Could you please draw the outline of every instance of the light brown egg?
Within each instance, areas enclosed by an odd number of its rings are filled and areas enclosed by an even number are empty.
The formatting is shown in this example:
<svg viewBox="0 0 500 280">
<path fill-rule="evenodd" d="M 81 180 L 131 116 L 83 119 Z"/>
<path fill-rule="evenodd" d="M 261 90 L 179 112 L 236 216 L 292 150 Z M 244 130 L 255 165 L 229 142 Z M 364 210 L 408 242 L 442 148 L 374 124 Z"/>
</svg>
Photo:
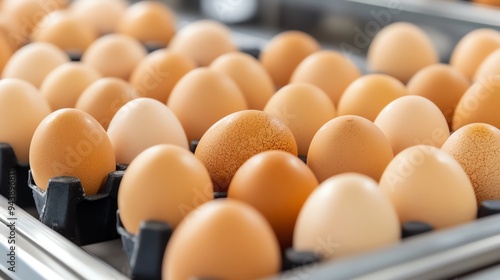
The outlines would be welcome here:
<svg viewBox="0 0 500 280">
<path fill-rule="evenodd" d="M 368 50 L 368 65 L 372 71 L 388 74 L 396 78 L 405 83 L 416 73 L 421 69 L 429 65 L 439 62 L 439 58 L 436 50 L 427 34 L 417 26 L 413 24 L 405 22 L 397 22 L 384 27 L 374 38 Z"/>
<path fill-rule="evenodd" d="M 320 51 L 313 54 L 304 59 L 296 68 L 290 80 L 290 83 L 294 83 L 298 82 L 309 83 L 317 86 L 323 90 L 331 99 L 336 107 L 342 94 L 349 85 L 355 80 L 361 76 L 361 74 L 357 67 L 348 59 L 338 52 L 329 50 L 327 51 Z"/>
<path fill-rule="evenodd" d="M 349 172 L 356 172 L 369 176 L 378 181 L 387 164 L 393 159 L 393 153 L 389 142 L 380 129 L 367 119 L 357 116 L 341 116 L 331 120 L 321 127 L 315 135 L 311 142 L 307 157 L 307 164 L 317 177 L 319 182 L 323 182 L 330 177 L 339 174 Z"/>
<path fill-rule="evenodd" d="M 472 85 L 462 97 L 456 107 L 453 119 L 453 131 L 454 131 L 465 125 L 473 123 L 487 123 L 500 128 L 500 115 L 498 111 L 500 107 L 500 76 L 490 76 L 489 78 L 480 80 Z"/>
<path fill-rule="evenodd" d="M 257 154 L 248 160 L 238 169 L 230 183 L 228 193 L 228 198 L 242 201 L 247 203 L 252 206 L 262 214 L 271 225 L 278 239 L 283 250 L 291 247 L 293 238 L 293 232 L 298 214 L 307 198 L 310 194 L 317 186 L 318 182 L 313 173 L 299 158 L 289 153 L 282 151 L 268 151 Z"/>
<path fill-rule="evenodd" d="M 278 274 L 281 264 L 279 246 L 270 226 L 256 210 L 244 203 L 232 200 L 217 200 L 202 205 L 182 222 L 172 236 L 167 246 L 163 260 L 163 266 L 162 273 L 163 279 L 196 279 L 200 278 L 221 279 L 258 279 Z"/>
<path fill-rule="evenodd" d="M 16 79 L 2 79 L 0 82 L 0 142 L 5 142 L 10 144 L 13 148 L 15 154 L 19 162 L 24 163 L 28 163 L 29 157 L 29 149 L 32 137 L 36 128 L 40 123 L 51 111 L 48 104 L 39 93 L 37 89 L 32 85 L 25 81 Z"/>
<path fill-rule="evenodd" d="M 120 211 L 120 217 L 126 230 L 133 235 L 138 233 L 141 222 L 150 221 L 159 221 L 168 223 L 174 229 L 188 213 L 200 205 L 213 199 L 213 191 L 209 174 L 201 162 L 189 151 L 174 145 L 162 144 L 147 149 L 138 155 L 127 168 L 120 185 L 118 196 L 118 207 Z"/>
<path fill-rule="evenodd" d="M 407 95 L 407 91 L 404 84 L 403 84 L 398 80 L 388 75 L 380 74 L 368 74 L 357 79 L 349 85 L 340 98 L 338 105 L 338 115 L 355 115 L 363 117 L 373 122 L 382 109 L 388 104 L 398 98 Z"/>
<path fill-rule="evenodd" d="M 213 182 L 215 191 L 227 191 L 230 182 L 238 168 L 247 160 L 258 153 L 270 150 L 281 150 L 297 156 L 297 146 L 293 135 L 289 128 L 277 118 L 267 113 L 256 110 L 245 110 L 228 115 L 223 118 L 208 129 L 208 130 L 199 141 L 195 154 L 205 165 L 209 171 Z"/>
<path fill-rule="evenodd" d="M 500 47 L 500 33 L 494 29 L 480 28 L 482 29 L 477 29 L 470 32 L 461 39 L 453 51 L 450 60 L 450 65 L 462 72 L 468 79 L 472 79 L 477 69 L 483 60 L 492 52 Z"/>
<path fill-rule="evenodd" d="M 115 34 L 109 34 L 97 39 L 85 52 L 82 57 L 82 62 L 87 64 L 93 67 L 106 77 L 115 77 L 128 80 L 131 74 L 135 68 L 147 54 L 145 49 L 138 41 L 131 37 L 125 35 Z"/>
<path fill-rule="evenodd" d="M 267 45 L 262 51 L 259 58 L 260 61 L 273 80 L 276 87 L 280 87 L 285 86 L 289 82 L 293 72 L 300 63 L 307 57 L 315 52 L 320 50 L 320 44 L 312 37 L 304 32 L 292 30 L 294 31 L 286 31 L 279 34 L 272 38 Z"/>
<path fill-rule="evenodd" d="M 200 66 L 207 66 L 218 57 L 226 53 L 232 52 L 237 50 L 237 46 L 232 41 L 230 31 L 227 27 L 218 22 L 210 20 L 201 20 L 189 24 L 181 29 L 171 40 L 169 46 L 169 50 L 184 53 L 190 57 Z"/>
<path fill-rule="evenodd" d="M 232 52 L 219 57 L 210 64 L 210 68 L 224 73 L 230 77 L 238 86 L 244 95 L 249 109 L 255 109 L 262 110 L 268 101 L 274 93 L 274 87 L 272 79 L 260 63 L 253 57 L 247 54 L 239 52 Z"/>
<path fill-rule="evenodd" d="M 115 158 L 110 141 L 105 131 L 98 122 L 85 112 L 75 109 L 61 109 L 50 114 L 38 126 L 33 136 L 30 148 L 29 160 L 32 174 L 35 183 L 41 190 L 46 190 L 49 178 L 64 176 L 72 176 L 80 179 L 83 189 L 87 195 L 96 194 L 104 183 L 108 174 L 116 169 Z"/>
<path fill-rule="evenodd" d="M 92 28 L 98 35 L 102 35 L 115 32 L 122 15 L 123 15 L 128 6 L 128 2 L 125 0 L 76 0 L 72 2 L 69 10 L 75 18 L 85 23 L 85 25 Z"/>
<path fill-rule="evenodd" d="M 474 81 L 478 81 L 481 79 L 486 79 L 490 77 L 491 76 L 500 75 L 500 47 L 495 51 L 494 51 L 484 59 L 477 69 L 477 70 L 474 76 Z"/>
<path fill-rule="evenodd" d="M 500 199 L 500 155 L 498 151 L 500 150 L 500 130 L 493 126 L 482 123 L 474 123 L 462 127 L 453 133 L 443 145 L 442 150 L 450 154 L 463 168 L 471 180 L 477 198 L 478 206 L 482 201 L 489 200 L 496 200 Z"/>
<path fill-rule="evenodd" d="M 59 66 L 50 72 L 46 77 L 40 87 L 40 92 L 42 95 L 48 102 L 53 111 L 64 108 L 71 108 L 75 107 L 76 102 L 85 89 L 94 82 L 101 78 L 100 73 L 93 68 L 85 64 L 77 62 L 69 62 Z"/>
<path fill-rule="evenodd" d="M 269 101 L 265 107 L 264 111 L 278 118 L 290 128 L 296 140 L 298 148 L 299 155 L 306 156 L 312 139 L 321 126 L 336 116 L 336 111 L 332 102 L 326 94 L 320 89 L 314 85 L 302 83 L 294 83 L 281 88 Z"/>
<path fill-rule="evenodd" d="M 166 103 L 175 84 L 187 73 L 196 68 L 195 62 L 189 57 L 183 54 L 174 52 L 164 49 L 160 49 L 148 54 L 137 66 L 132 73 L 130 80 L 131 85 L 136 89 L 140 96 L 153 98 L 164 103 Z"/>
<path fill-rule="evenodd" d="M 396 211 L 373 179 L 363 175 L 354 173 L 347 173 L 332 177 L 318 186 L 306 201 L 299 215 L 295 226 L 293 248 L 298 251 L 306 251 L 315 253 L 328 260 L 339 259 L 364 253 L 398 243 L 400 238 L 400 226 Z"/>
<path fill-rule="evenodd" d="M 401 223 L 412 221 L 419 221 L 427 223 L 438 229 L 450 227 L 472 221 L 476 218 L 477 208 L 473 187 L 467 175 L 458 162 L 448 154 L 433 146 L 423 145 L 417 145 L 409 148 L 396 155 L 384 172 L 380 181 L 380 187 L 392 202 L 397 211 Z"/>
<path fill-rule="evenodd" d="M 2 75 L 3 78 L 18 78 L 29 82 L 38 88 L 39 88 L 46 76 L 54 69 L 60 65 L 69 62 L 69 56 L 60 49 L 48 43 L 39 42 L 37 43 L 32 43 L 20 49 L 15 53 L 12 56 L 5 66 Z"/>
<path fill-rule="evenodd" d="M 112 144 L 114 152 L 116 156 L 116 161 L 121 164 L 128 164 L 143 151 L 152 146 L 162 144 L 171 144 L 182 147 L 187 150 L 188 146 L 186 135 L 180 123 L 172 111 L 164 104 L 154 99 L 148 98 L 137 98 L 123 105 L 116 113 L 112 119 L 108 127 L 107 132 Z"/>
<path fill-rule="evenodd" d="M 207 68 L 198 68 L 183 76 L 175 86 L 172 91 L 168 100 L 167 105 L 175 114 L 183 126 L 189 141 L 195 140 L 199 140 L 208 129 L 215 123 L 222 118 L 232 113 L 247 109 L 247 105 L 243 94 L 233 80 L 226 75 L 218 71 Z"/>
<path fill-rule="evenodd" d="M 118 26 L 118 32 L 128 35 L 135 38 L 144 44 L 148 44 L 165 47 L 174 35 L 176 30 L 175 16 L 172 10 L 167 5 L 162 2 L 154 1 L 139 1 L 130 6 L 123 14 Z"/>
<path fill-rule="evenodd" d="M 398 98 L 387 105 L 380 113 L 374 122 L 382 131 L 390 142 L 395 156 L 403 150 L 411 146 L 422 144 L 434 146 L 438 148 L 446 141 L 450 134 L 447 122 L 444 116 L 436 105 L 426 98 L 419 96 L 412 95 Z"/>
</svg>

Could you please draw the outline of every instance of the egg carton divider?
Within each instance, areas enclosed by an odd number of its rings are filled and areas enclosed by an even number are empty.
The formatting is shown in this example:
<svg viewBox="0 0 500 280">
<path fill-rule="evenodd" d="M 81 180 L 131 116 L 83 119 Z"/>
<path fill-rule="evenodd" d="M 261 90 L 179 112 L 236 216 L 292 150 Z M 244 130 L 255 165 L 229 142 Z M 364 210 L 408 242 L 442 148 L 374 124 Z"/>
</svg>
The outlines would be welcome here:
<svg viewBox="0 0 500 280">
<path fill-rule="evenodd" d="M 8 199 L 12 198 L 17 205 L 23 208 L 34 206 L 34 201 L 32 193 L 28 185 L 28 177 L 29 165 L 19 163 L 13 149 L 9 143 L 0 143 L 0 194 Z"/>
</svg>

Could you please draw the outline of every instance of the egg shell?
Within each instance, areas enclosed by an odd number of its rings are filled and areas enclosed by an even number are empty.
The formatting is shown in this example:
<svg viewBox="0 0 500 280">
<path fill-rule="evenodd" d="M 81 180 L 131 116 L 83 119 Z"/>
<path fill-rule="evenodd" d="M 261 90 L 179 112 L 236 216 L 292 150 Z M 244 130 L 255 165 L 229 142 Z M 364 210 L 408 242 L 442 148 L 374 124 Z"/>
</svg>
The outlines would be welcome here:
<svg viewBox="0 0 500 280">
<path fill-rule="evenodd" d="M 407 95 L 407 91 L 405 85 L 398 80 L 388 75 L 380 74 L 370 74 L 358 78 L 349 85 L 343 93 L 338 104 L 338 115 L 355 115 L 363 117 L 373 122 L 382 109 L 388 104 L 398 98 Z"/>
<path fill-rule="evenodd" d="M 297 146 L 293 135 L 289 128 L 277 118 L 267 113 L 256 110 L 244 110 L 226 116 L 209 128 L 200 140 L 196 149 L 195 154 L 205 165 L 209 171 L 213 182 L 215 191 L 227 191 L 230 182 L 236 171 L 243 163 L 254 155 L 269 150 L 281 150 L 297 156 Z"/>
<path fill-rule="evenodd" d="M 479 66 L 474 76 L 474 80 L 477 81 L 481 79 L 486 79 L 490 77 L 491 76 L 500 75 L 500 46 L 498 49 L 494 51 L 485 58 Z"/>
<path fill-rule="evenodd" d="M 331 99 L 336 107 L 342 94 L 349 85 L 355 80 L 361 76 L 361 74 L 357 67 L 348 59 L 338 52 L 327 50 L 325 51 L 319 51 L 305 58 L 296 68 L 290 80 L 290 83 L 302 82 L 303 83 L 309 83 L 317 86 L 323 90 Z"/>
<path fill-rule="evenodd" d="M 293 72 L 300 63 L 307 57 L 315 52 L 320 50 L 320 44 L 310 35 L 301 31 L 292 30 L 283 32 L 273 37 L 262 51 L 259 57 L 260 61 L 271 77 L 274 83 L 278 87 L 285 86 L 289 81 Z"/>
<path fill-rule="evenodd" d="M 400 226 L 396 212 L 390 202 L 378 187 L 377 183 L 369 177 L 355 173 L 347 173 L 332 177 L 324 182 L 309 196 L 300 212 L 295 228 L 293 248 L 298 251 L 306 251 L 313 252 L 328 260 L 339 259 L 367 252 L 398 243 L 400 238 Z"/>
<path fill-rule="evenodd" d="M 96 194 L 104 183 L 108 174 L 116 170 L 116 163 L 110 140 L 101 125 L 93 118 L 85 112 L 75 109 L 60 109 L 47 116 L 35 130 L 30 147 L 29 161 L 34 182 L 41 190 L 46 190 L 50 178 L 62 176 L 71 176 L 80 179 L 83 189 L 87 195 Z"/>
<path fill-rule="evenodd" d="M 2 79 L 0 82 L 0 142 L 5 142 L 10 144 L 13 148 L 18 161 L 22 163 L 28 163 L 29 159 L 29 151 L 31 140 L 36 128 L 45 117 L 51 113 L 50 108 L 46 100 L 42 97 L 34 86 L 25 81 L 17 79 Z"/>
<path fill-rule="evenodd" d="M 317 186 L 318 182 L 313 173 L 299 158 L 289 153 L 282 151 L 267 151 L 258 154 L 252 157 L 248 160 L 238 169 L 230 183 L 228 193 L 228 198 L 245 202 L 252 206 L 262 214 L 272 227 L 280 243 L 281 248 L 284 250 L 292 246 L 293 232 L 298 214 L 307 198 L 314 190 Z"/>
<path fill-rule="evenodd" d="M 121 164 L 128 164 L 143 151 L 152 146 L 160 144 L 173 144 L 188 150 L 188 144 L 186 136 L 181 124 L 171 110 L 164 104 L 156 100 L 148 98 L 137 98 L 127 103 L 118 110 L 112 119 L 108 127 L 107 132 L 112 144 L 114 152 L 116 156 L 116 161 Z"/>
<path fill-rule="evenodd" d="M 213 190 L 209 174 L 203 165 L 190 151 L 174 145 L 163 144 L 153 146 L 145 150 L 136 157 L 128 167 L 120 184 L 118 195 L 118 207 L 120 211 L 120 217 L 126 230 L 132 234 L 136 234 L 139 230 L 140 224 L 145 221 L 159 221 L 168 223 L 174 229 L 187 214 L 200 205 L 213 199 Z"/>
<path fill-rule="evenodd" d="M 462 127 L 453 133 L 443 145 L 442 150 L 450 154 L 462 167 L 468 175 L 472 183 L 477 198 L 478 206 L 482 201 L 489 200 L 500 200 L 500 132 L 496 127 L 482 123 L 474 123 Z"/>
<path fill-rule="evenodd" d="M 238 86 L 244 95 L 249 109 L 255 109 L 262 110 L 268 101 L 274 93 L 274 87 L 272 79 L 260 63 L 253 57 L 247 54 L 239 52 L 231 52 L 223 55 L 219 57 L 210 64 L 210 68 L 222 72 L 231 78 Z"/>
<path fill-rule="evenodd" d="M 257 279 L 278 274 L 281 265 L 279 246 L 271 228 L 262 215 L 251 207 L 241 202 L 232 200 L 217 200 L 202 205 L 188 216 L 179 226 L 172 236 L 165 252 L 162 271 L 163 279 L 193 279 L 197 278 L 230 279 Z M 225 269 L 220 269 L 222 264 Z"/>
<path fill-rule="evenodd" d="M 336 111 L 332 102 L 326 94 L 320 89 L 314 85 L 302 83 L 294 83 L 281 88 L 269 101 L 264 109 L 264 111 L 280 119 L 283 123 L 287 125 L 293 133 L 297 143 L 299 155 L 307 155 L 308 150 L 312 139 L 321 126 L 336 116 Z"/>
<path fill-rule="evenodd" d="M 388 166 L 380 180 L 380 187 L 393 203 L 402 224 L 411 221 L 419 221 L 427 223 L 438 229 L 454 226 L 472 221 L 476 218 L 477 208 L 473 187 L 469 178 L 458 162 L 448 154 L 433 146 L 423 145 L 416 145 L 408 148 L 399 153 Z"/>
<path fill-rule="evenodd" d="M 98 35 L 102 35 L 115 32 L 122 15 L 128 7 L 128 2 L 125 0 L 74 0 L 68 10 L 75 18 L 83 22 L 94 30 Z"/>
<path fill-rule="evenodd" d="M 332 119 L 322 126 L 314 136 L 311 142 L 307 157 L 307 164 L 315 174 L 319 182 L 323 182 L 330 177 L 339 174 L 349 172 L 355 172 L 367 175 L 376 180 L 378 180 L 387 165 L 393 158 L 393 154 L 390 143 L 379 128 L 370 121 L 362 117 L 349 115 L 351 116 L 342 116 Z"/>
</svg>

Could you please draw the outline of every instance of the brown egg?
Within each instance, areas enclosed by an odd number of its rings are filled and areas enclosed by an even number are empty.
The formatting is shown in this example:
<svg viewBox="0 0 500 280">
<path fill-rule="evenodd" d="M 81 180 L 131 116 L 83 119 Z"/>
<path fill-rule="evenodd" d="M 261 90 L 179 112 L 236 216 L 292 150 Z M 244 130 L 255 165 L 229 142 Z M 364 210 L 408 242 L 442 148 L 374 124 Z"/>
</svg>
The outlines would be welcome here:
<svg viewBox="0 0 500 280">
<path fill-rule="evenodd" d="M 70 10 L 71 14 L 77 19 L 85 23 L 85 25 L 92 28 L 98 35 L 102 35 L 115 32 L 122 15 L 123 15 L 128 6 L 128 2 L 125 0 L 76 0 L 71 2 Z"/>
<path fill-rule="evenodd" d="M 293 72 L 300 63 L 307 57 L 315 52 L 320 50 L 320 45 L 312 36 L 300 31 L 285 31 L 272 38 L 268 44 L 262 51 L 259 58 L 262 64 L 269 74 L 278 88 L 288 84 Z"/>
<path fill-rule="evenodd" d="M 189 24 L 181 29 L 172 39 L 169 45 L 169 50 L 180 52 L 185 54 L 192 58 L 199 66 L 207 66 L 218 57 L 226 53 L 232 52 L 237 50 L 237 46 L 232 41 L 230 31 L 227 27 L 218 22 L 210 20 L 201 20 Z"/>
<path fill-rule="evenodd" d="M 340 98 L 338 105 L 338 115 L 355 115 L 363 117 L 373 122 L 382 109 L 388 104 L 398 98 L 407 95 L 407 91 L 404 84 L 403 84 L 398 80 L 388 75 L 380 74 L 370 74 L 357 79 L 349 85 Z"/>
<path fill-rule="evenodd" d="M 19 162 L 24 163 L 28 163 L 29 157 L 29 149 L 32 137 L 35 130 L 39 124 L 51 111 L 48 104 L 39 93 L 37 89 L 32 85 L 25 81 L 17 79 L 2 79 L 0 82 L 0 142 L 5 142 L 10 144 L 13 148 L 15 154 Z"/>
<path fill-rule="evenodd" d="M 232 52 L 221 56 L 211 63 L 210 68 L 224 73 L 230 77 L 238 86 L 244 95 L 249 109 L 255 109 L 262 110 L 268 101 L 274 93 L 274 87 L 272 79 L 260 63 L 253 57 L 247 54 L 239 52 Z"/>
<path fill-rule="evenodd" d="M 270 150 L 281 150 L 297 156 L 297 146 L 293 135 L 289 128 L 277 118 L 267 113 L 256 110 L 245 110 L 228 115 L 210 127 L 200 140 L 196 149 L 195 154 L 205 165 L 209 171 L 213 182 L 215 191 L 227 191 L 230 182 L 238 168 L 247 160 L 258 153 Z"/>
<path fill-rule="evenodd" d="M 160 49 L 148 54 L 137 66 L 132 73 L 130 80 L 131 85 L 136 89 L 140 96 L 153 98 L 164 103 L 166 103 L 175 84 L 187 73 L 196 68 L 196 63 L 184 54 L 172 52 L 165 49 Z"/>
<path fill-rule="evenodd" d="M 118 26 L 118 32 L 128 35 L 135 38 L 145 44 L 159 45 L 164 47 L 169 43 L 170 39 L 174 36 L 176 28 L 175 16 L 172 10 L 167 5 L 162 2 L 154 1 L 139 1 L 129 7 L 122 16 Z"/>
<path fill-rule="evenodd" d="M 312 252 L 328 260 L 337 259 L 353 256 L 398 243 L 400 238 L 400 226 L 396 212 L 390 202 L 384 195 L 374 180 L 364 175 L 353 173 L 347 173 L 332 177 L 318 186 L 306 201 L 298 217 L 294 232 L 293 248 L 298 251 L 305 251 Z"/>
<path fill-rule="evenodd" d="M 238 169 L 230 183 L 228 193 L 228 198 L 242 201 L 247 203 L 252 206 L 262 214 L 271 225 L 278 239 L 283 250 L 287 249 L 292 245 L 293 235 L 296 220 L 302 206 L 310 194 L 317 186 L 318 182 L 313 173 L 299 158 L 289 153 L 282 151 L 268 151 L 257 154 L 248 160 Z"/>
<path fill-rule="evenodd" d="M 138 233 L 141 222 L 148 221 L 159 221 L 168 223 L 174 229 L 188 213 L 200 205 L 213 199 L 213 191 L 209 174 L 201 162 L 189 151 L 174 145 L 163 144 L 151 147 L 140 153 L 128 167 L 120 184 L 118 195 L 118 207 L 120 211 L 120 217 L 126 230 L 133 235 Z"/>
<path fill-rule="evenodd" d="M 247 105 L 243 94 L 240 90 L 235 82 L 226 75 L 218 71 L 207 68 L 198 68 L 183 76 L 175 86 L 172 91 L 168 100 L 167 105 L 175 114 L 181 123 L 185 130 L 189 141 L 195 140 L 199 140 L 208 129 L 215 123 L 222 118 L 232 113 L 247 109 Z"/>
<path fill-rule="evenodd" d="M 450 65 L 462 72 L 468 79 L 472 79 L 482 61 L 491 53 L 500 47 L 500 33 L 494 29 L 480 28 L 482 29 L 477 29 L 470 32 L 462 38 L 453 51 L 450 60 Z"/>
<path fill-rule="evenodd" d="M 392 202 L 397 211 L 401 223 L 416 221 L 428 223 L 437 229 L 451 227 L 472 221 L 476 218 L 477 208 L 473 187 L 467 175 L 458 162 L 446 153 L 435 147 L 426 145 L 417 145 L 409 148 L 396 155 L 384 172 L 380 181 L 380 187 Z"/>
<path fill-rule="evenodd" d="M 53 111 L 64 108 L 71 108 L 75 107 L 76 102 L 85 89 L 94 82 L 101 78 L 101 74 L 93 68 L 85 64 L 77 62 L 69 62 L 59 66 L 50 72 L 46 77 L 40 87 L 40 92 L 42 95 L 48 102 Z"/>
<path fill-rule="evenodd" d="M 217 200 L 202 205 L 182 222 L 172 236 L 165 251 L 162 273 L 163 279 L 197 279 L 201 278 L 216 279 L 258 279 L 278 274 L 281 264 L 279 246 L 270 226 L 256 210 L 244 203 L 232 200 Z"/>
<path fill-rule="evenodd" d="M 447 122 L 444 116 L 436 105 L 426 98 L 419 96 L 412 95 L 398 98 L 387 105 L 380 113 L 374 122 L 382 131 L 390 142 L 395 156 L 403 150 L 411 146 L 422 144 L 434 146 L 438 148 L 446 141 L 450 134 Z"/>
<path fill-rule="evenodd" d="M 38 88 L 42 83 L 46 76 L 54 69 L 60 65 L 69 61 L 68 55 L 58 48 L 48 43 L 39 42 L 37 43 L 32 43 L 18 50 L 10 59 L 5 66 L 2 75 L 3 78 L 18 78 L 29 82 Z"/>
<path fill-rule="evenodd" d="M 463 168 L 471 180 L 477 199 L 478 206 L 482 201 L 489 200 L 496 200 L 500 199 L 500 155 L 498 152 L 500 149 L 500 130 L 493 126 L 482 123 L 474 123 L 462 127 L 453 133 L 443 145 L 442 150 L 450 154 Z"/>
<path fill-rule="evenodd" d="M 61 109 L 50 114 L 38 126 L 32 138 L 29 157 L 31 170 L 34 181 L 40 189 L 46 190 L 50 178 L 62 176 L 72 176 L 80 179 L 83 189 L 87 195 L 96 194 L 104 183 L 108 174 L 116 169 L 115 158 L 110 141 L 101 125 L 93 118 L 85 112 L 75 109 Z"/>
<path fill-rule="evenodd" d="M 396 78 L 405 83 L 416 73 L 421 69 L 429 65 L 439 62 L 439 58 L 436 50 L 430 38 L 417 26 L 413 24 L 405 22 L 397 22 L 384 27 L 374 38 L 369 48 L 368 55 L 368 64 L 372 71 L 388 74 Z"/>
<path fill-rule="evenodd" d="M 478 81 L 481 79 L 486 79 L 490 77 L 491 76 L 500 75 L 500 47 L 495 51 L 494 51 L 484 59 L 477 69 L 477 70 L 474 76 L 474 81 Z"/>
<path fill-rule="evenodd" d="M 458 70 L 457 69 L 445 64 L 435 64 L 426 67 L 417 72 L 407 84 L 408 93 L 412 95 L 417 95 L 425 97 L 434 103 L 441 111 L 445 117 L 450 128 L 452 127 L 452 120 L 455 109 L 460 99 L 470 86 L 471 85 L 467 77 Z"/>
<path fill-rule="evenodd" d="M 326 94 L 320 89 L 314 85 L 302 83 L 294 83 L 281 88 L 269 101 L 265 107 L 264 111 L 278 118 L 290 128 L 296 140 L 298 148 L 299 155 L 306 156 L 312 139 L 320 127 L 336 116 L 336 111 L 332 102 Z"/>
<path fill-rule="evenodd" d="M 500 116 L 498 110 L 500 107 L 500 76 L 490 76 L 489 78 L 480 80 L 472 85 L 462 97 L 457 106 L 453 118 L 453 131 L 454 131 L 465 125 L 473 123 L 487 123 L 500 128 Z"/>
<path fill-rule="evenodd" d="M 339 174 L 349 172 L 356 172 L 369 176 L 378 181 L 387 164 L 393 159 L 393 154 L 390 143 L 379 128 L 375 126 L 372 122 L 364 118 L 356 116 L 342 116 L 331 120 L 321 127 L 312 140 L 310 146 L 307 156 L 307 164 L 317 177 L 319 182 L 323 182 L 330 177 Z"/>
<path fill-rule="evenodd" d="M 290 80 L 290 83 L 294 83 L 298 82 L 309 83 L 317 86 L 327 93 L 330 98 L 336 107 L 342 94 L 349 85 L 355 80 L 360 77 L 361 73 L 353 63 L 337 51 L 319 51 L 305 58 L 296 68 Z"/>
<path fill-rule="evenodd" d="M 131 37 L 124 35 L 114 34 L 110 34 L 97 39 L 85 52 L 82 57 L 82 62 L 87 64 L 93 67 L 106 77 L 115 77 L 128 80 L 131 74 L 135 68 L 147 54 L 145 49 L 138 41 Z"/>
</svg>

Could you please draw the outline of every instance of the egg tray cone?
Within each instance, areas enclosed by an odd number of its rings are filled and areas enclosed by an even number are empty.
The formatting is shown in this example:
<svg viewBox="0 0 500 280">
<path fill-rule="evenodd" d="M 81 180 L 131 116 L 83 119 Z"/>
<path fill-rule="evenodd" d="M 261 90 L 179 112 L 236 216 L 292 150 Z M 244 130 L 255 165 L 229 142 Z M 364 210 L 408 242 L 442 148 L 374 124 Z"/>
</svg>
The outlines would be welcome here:
<svg viewBox="0 0 500 280">
<path fill-rule="evenodd" d="M 28 178 L 29 164 L 20 164 L 10 144 L 4 143 L 0 143 L 0 194 L 10 200 L 13 200 L 14 203 L 23 208 L 27 207 L 31 207 L 35 205 L 32 193 L 28 185 Z"/>
<path fill-rule="evenodd" d="M 111 240 L 119 237 L 116 228 L 117 197 L 119 187 L 124 171 L 117 171 L 109 173 L 105 185 L 100 193 L 86 196 L 79 179 L 74 177 L 55 177 L 49 180 L 48 186 L 46 191 L 42 190 L 35 185 L 30 170 L 29 175 L 29 186 L 32 190 L 37 211 L 41 222 L 79 246 Z"/>
</svg>

